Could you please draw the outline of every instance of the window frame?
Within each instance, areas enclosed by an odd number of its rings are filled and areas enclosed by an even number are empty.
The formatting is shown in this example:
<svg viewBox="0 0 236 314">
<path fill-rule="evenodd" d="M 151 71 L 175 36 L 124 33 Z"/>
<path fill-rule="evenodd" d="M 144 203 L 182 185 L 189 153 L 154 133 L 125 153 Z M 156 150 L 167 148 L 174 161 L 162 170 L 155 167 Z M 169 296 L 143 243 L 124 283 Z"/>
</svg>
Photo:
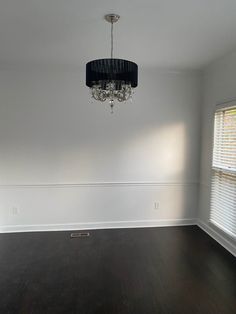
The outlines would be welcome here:
<svg viewBox="0 0 236 314">
<path fill-rule="evenodd" d="M 211 163 L 210 165 L 211 169 L 210 174 L 211 172 L 210 183 L 210 208 L 208 220 L 209 224 L 213 226 L 217 230 L 224 235 L 235 242 L 236 240 L 236 235 L 232 233 L 229 231 L 227 231 L 215 222 L 215 224 L 211 219 L 211 215 L 212 207 L 211 209 L 212 199 L 212 193 L 213 177 L 216 172 L 222 172 L 226 174 L 234 174 L 236 173 L 235 169 L 230 170 L 228 167 L 222 168 L 213 166 L 214 154 L 215 131 L 215 115 L 217 111 L 222 111 L 233 108 L 236 108 L 236 98 L 235 98 L 228 101 L 221 102 L 214 106 L 213 114 L 212 133 L 211 154 Z"/>
</svg>

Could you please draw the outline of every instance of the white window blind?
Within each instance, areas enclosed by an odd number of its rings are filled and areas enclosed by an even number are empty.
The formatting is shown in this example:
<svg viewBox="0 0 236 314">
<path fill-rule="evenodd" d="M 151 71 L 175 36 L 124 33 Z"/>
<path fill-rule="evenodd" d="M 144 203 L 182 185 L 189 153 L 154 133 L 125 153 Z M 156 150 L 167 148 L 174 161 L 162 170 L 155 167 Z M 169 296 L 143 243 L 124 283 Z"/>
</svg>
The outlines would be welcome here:
<svg viewBox="0 0 236 314">
<path fill-rule="evenodd" d="M 217 110 L 215 114 L 214 133 L 213 164 L 212 162 L 212 179 L 211 202 L 211 206 L 210 221 L 225 232 L 231 236 L 236 237 L 236 106 Z"/>
</svg>

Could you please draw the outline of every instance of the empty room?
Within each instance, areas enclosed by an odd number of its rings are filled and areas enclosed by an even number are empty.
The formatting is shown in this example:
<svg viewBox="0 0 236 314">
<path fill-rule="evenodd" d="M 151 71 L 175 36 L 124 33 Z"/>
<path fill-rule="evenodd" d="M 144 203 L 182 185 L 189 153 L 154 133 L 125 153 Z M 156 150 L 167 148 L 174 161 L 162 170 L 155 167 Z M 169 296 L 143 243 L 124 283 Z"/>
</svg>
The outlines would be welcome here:
<svg viewBox="0 0 236 314">
<path fill-rule="evenodd" d="M 1 0 L 0 5 L 0 314 L 236 314 L 236 0 Z"/>
</svg>

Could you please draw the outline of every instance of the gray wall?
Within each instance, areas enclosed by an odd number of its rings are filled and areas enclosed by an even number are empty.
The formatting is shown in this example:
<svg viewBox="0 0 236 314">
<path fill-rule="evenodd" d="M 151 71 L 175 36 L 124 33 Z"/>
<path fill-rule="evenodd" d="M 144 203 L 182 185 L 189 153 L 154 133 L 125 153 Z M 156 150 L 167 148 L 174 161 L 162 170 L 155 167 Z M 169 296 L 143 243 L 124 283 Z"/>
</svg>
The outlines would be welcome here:
<svg viewBox="0 0 236 314">
<path fill-rule="evenodd" d="M 209 224 L 210 204 L 211 171 L 213 137 L 214 112 L 216 105 L 229 100 L 236 99 L 236 51 L 218 60 L 207 67 L 204 72 L 204 79 L 203 83 L 204 89 L 204 98 L 202 108 L 202 132 L 201 137 L 202 141 L 201 152 L 201 165 L 200 188 L 199 215 L 200 220 L 210 232 L 217 232 L 226 246 L 231 248 L 231 251 L 236 253 L 235 241 L 225 235 L 218 230 L 213 225 Z"/>
<path fill-rule="evenodd" d="M 140 77 L 139 86 L 135 91 L 133 103 L 119 104 L 112 116 L 106 103 L 91 102 L 89 92 L 84 83 L 84 68 L 72 71 L 41 69 L 0 71 L 0 224 L 3 230 L 14 230 L 58 228 L 83 227 L 126 226 L 189 223 L 197 216 L 197 206 L 199 171 L 200 115 L 201 78 L 198 72 L 173 72 L 169 71 L 140 69 Z"/>
</svg>

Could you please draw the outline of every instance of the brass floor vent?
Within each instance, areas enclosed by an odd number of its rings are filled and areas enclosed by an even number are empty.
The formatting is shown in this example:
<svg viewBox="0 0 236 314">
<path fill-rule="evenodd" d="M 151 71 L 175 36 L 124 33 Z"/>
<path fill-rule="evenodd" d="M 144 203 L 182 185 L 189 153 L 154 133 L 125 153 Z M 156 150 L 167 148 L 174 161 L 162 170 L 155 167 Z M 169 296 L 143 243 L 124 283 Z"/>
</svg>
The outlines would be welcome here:
<svg viewBox="0 0 236 314">
<path fill-rule="evenodd" d="M 90 235 L 90 233 L 88 232 L 79 232 L 75 233 L 71 233 L 70 238 L 80 238 L 89 237 Z"/>
</svg>

